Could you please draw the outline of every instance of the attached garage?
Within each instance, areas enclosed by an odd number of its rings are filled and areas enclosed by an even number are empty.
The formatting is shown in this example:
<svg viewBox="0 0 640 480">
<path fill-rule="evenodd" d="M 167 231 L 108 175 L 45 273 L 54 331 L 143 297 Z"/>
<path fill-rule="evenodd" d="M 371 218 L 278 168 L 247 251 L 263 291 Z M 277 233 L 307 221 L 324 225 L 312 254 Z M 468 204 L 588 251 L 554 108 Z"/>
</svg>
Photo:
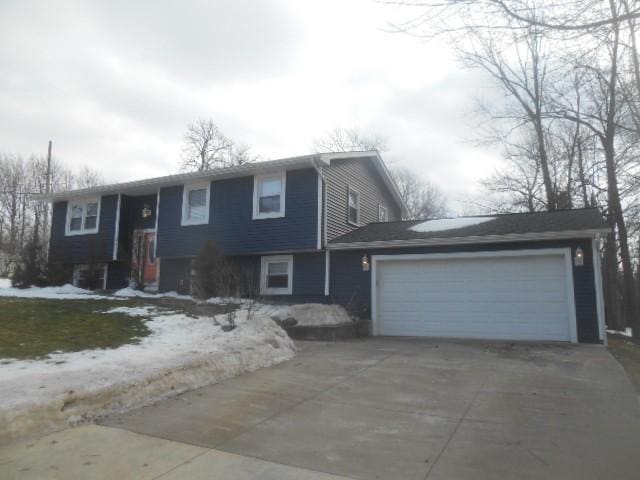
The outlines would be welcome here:
<svg viewBox="0 0 640 480">
<path fill-rule="evenodd" d="M 576 341 L 575 308 L 573 298 L 570 251 L 566 249 L 550 250 L 486 252 L 470 254 L 383 255 L 373 257 L 375 294 L 373 301 L 374 334 L 385 335 L 524 340 Z"/>
<path fill-rule="evenodd" d="M 372 335 L 598 343 L 606 342 L 600 259 L 600 239 L 610 231 L 598 209 L 573 210 L 424 221 L 383 222 L 366 225 L 329 242 L 328 283 L 327 293 L 333 302 L 344 304 L 362 318 L 370 318 Z"/>
</svg>

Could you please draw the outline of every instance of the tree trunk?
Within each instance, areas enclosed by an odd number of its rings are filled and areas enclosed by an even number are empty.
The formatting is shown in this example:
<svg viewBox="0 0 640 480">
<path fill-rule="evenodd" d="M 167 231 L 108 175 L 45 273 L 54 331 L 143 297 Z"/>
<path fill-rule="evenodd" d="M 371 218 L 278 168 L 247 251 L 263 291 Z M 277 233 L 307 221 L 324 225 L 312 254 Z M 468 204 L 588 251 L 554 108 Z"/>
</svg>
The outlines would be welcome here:
<svg viewBox="0 0 640 480">
<path fill-rule="evenodd" d="M 618 263 L 615 231 L 608 235 L 605 243 L 603 263 L 602 265 L 604 281 L 603 290 L 605 301 L 605 321 L 608 328 L 615 330 L 624 330 L 626 325 L 621 314 L 620 300 L 617 276 L 618 274 Z M 615 226 L 613 219 L 609 219 L 609 224 Z"/>
<path fill-rule="evenodd" d="M 589 207 L 590 203 L 589 196 L 587 190 L 587 186 L 584 169 L 584 162 L 582 144 L 582 140 L 578 139 L 577 149 L 578 169 L 578 173 L 580 180 L 581 191 L 583 202 L 583 207 Z"/>
<path fill-rule="evenodd" d="M 616 119 L 617 107 L 618 56 L 619 40 L 619 22 L 614 22 L 613 27 L 613 33 L 611 59 L 611 68 L 608 86 L 608 108 L 606 118 L 605 136 L 601 137 L 604 149 L 607 175 L 609 214 L 615 221 L 618 233 L 620 256 L 622 261 L 623 283 L 623 305 L 626 324 L 633 328 L 633 337 L 640 340 L 640 325 L 637 325 L 637 312 L 633 270 L 628 242 L 628 234 L 621 205 L 617 176 L 615 153 Z M 616 5 L 613 0 L 608 1 L 614 19 L 617 15 Z"/>
</svg>

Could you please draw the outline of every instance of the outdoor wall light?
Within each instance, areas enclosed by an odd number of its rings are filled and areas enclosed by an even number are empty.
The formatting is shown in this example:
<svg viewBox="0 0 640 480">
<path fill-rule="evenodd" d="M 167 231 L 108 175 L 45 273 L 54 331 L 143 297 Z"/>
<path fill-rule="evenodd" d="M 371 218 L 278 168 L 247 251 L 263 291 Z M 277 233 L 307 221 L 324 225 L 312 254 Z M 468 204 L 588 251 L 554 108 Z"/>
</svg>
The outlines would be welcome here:
<svg viewBox="0 0 640 480">
<path fill-rule="evenodd" d="M 574 261 L 574 265 L 577 266 L 583 266 L 584 264 L 584 256 L 583 252 L 581 248 L 577 248 L 575 252 Z"/>
<path fill-rule="evenodd" d="M 370 270 L 370 267 L 369 260 L 366 254 L 364 254 L 361 261 L 363 271 L 366 272 Z"/>
<path fill-rule="evenodd" d="M 141 214 L 144 219 L 151 217 L 152 213 L 152 211 L 149 205 L 145 204 L 142 210 Z"/>
</svg>

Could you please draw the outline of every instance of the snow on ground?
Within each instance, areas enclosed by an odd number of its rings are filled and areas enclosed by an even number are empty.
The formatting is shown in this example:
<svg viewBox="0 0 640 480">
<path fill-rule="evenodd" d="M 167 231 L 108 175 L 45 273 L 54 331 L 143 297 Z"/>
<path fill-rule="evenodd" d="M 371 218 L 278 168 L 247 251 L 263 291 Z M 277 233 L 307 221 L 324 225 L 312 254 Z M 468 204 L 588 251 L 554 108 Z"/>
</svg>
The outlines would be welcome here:
<svg viewBox="0 0 640 480">
<path fill-rule="evenodd" d="M 431 220 L 419 223 L 409 228 L 411 230 L 416 232 L 425 233 L 443 231 L 463 228 L 487 222 L 495 219 L 495 217 L 463 217 L 459 218 Z"/>
<path fill-rule="evenodd" d="M 125 298 L 149 298 L 153 299 L 160 298 L 172 298 L 182 300 L 192 300 L 192 297 L 188 295 L 181 295 L 176 292 L 156 293 L 151 293 L 142 291 L 127 287 L 119 290 L 111 294 L 116 297 Z"/>
<path fill-rule="evenodd" d="M 297 325 L 306 326 L 313 326 L 334 325 L 347 323 L 351 323 L 352 321 L 345 309 L 341 306 L 337 305 L 317 304 L 298 304 L 294 305 L 259 305 L 259 311 L 264 314 L 280 321 L 293 318 L 297 321 Z"/>
<path fill-rule="evenodd" d="M 0 288 L 0 297 L 40 298 L 45 299 L 73 300 L 82 299 L 107 299 L 111 297 L 93 294 L 95 293 L 67 284 L 63 286 L 51 287 L 31 287 L 23 289 L 14 288 L 10 287 Z"/>
<path fill-rule="evenodd" d="M 212 318 L 191 316 L 169 312 L 158 312 L 146 323 L 152 333 L 136 345 L 129 344 L 115 349 L 52 354 L 48 360 L 34 361 L 14 361 L 0 365 L 0 443 L 27 433 L 41 433 L 63 427 L 67 424 L 90 420 L 109 413 L 127 411 L 188 390 L 217 382 L 244 372 L 279 363 L 293 357 L 294 345 L 284 331 L 259 309 L 248 319 L 246 309 L 238 311 L 236 319 L 237 328 L 226 333 Z M 135 316 L 143 312 L 137 308 L 119 310 Z M 226 323 L 225 315 L 220 315 L 220 321 Z"/>
<path fill-rule="evenodd" d="M 607 333 L 619 335 L 631 338 L 632 336 L 632 329 L 631 327 L 627 327 L 624 331 L 614 330 L 606 329 Z"/>
<path fill-rule="evenodd" d="M 0 289 L 10 288 L 11 286 L 11 280 L 8 278 L 0 278 Z"/>
<path fill-rule="evenodd" d="M 116 307 L 108 310 L 104 313 L 120 313 L 131 316 L 138 317 L 149 317 L 154 315 L 159 310 L 153 306 L 142 306 L 140 307 Z M 164 312 L 165 314 L 168 312 Z"/>
</svg>

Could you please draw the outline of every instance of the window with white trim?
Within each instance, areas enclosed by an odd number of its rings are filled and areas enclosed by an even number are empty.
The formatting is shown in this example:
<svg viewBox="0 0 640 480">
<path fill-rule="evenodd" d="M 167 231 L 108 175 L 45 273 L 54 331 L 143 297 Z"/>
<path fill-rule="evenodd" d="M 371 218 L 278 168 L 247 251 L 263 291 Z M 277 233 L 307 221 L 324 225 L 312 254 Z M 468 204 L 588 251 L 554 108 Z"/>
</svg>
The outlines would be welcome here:
<svg viewBox="0 0 640 480">
<path fill-rule="evenodd" d="M 210 198 L 210 182 L 201 183 L 185 185 L 183 193 L 182 216 L 181 225 L 185 226 L 190 225 L 209 224 Z"/>
<path fill-rule="evenodd" d="M 379 222 L 388 222 L 389 220 L 388 213 L 388 209 L 384 206 L 380 204 L 379 205 Z"/>
<path fill-rule="evenodd" d="M 348 186 L 348 205 L 347 203 L 348 211 L 348 217 L 347 219 L 349 224 L 358 225 L 360 222 L 360 193 Z"/>
<path fill-rule="evenodd" d="M 254 176 L 253 207 L 253 219 L 276 218 L 285 216 L 285 200 L 286 178 L 286 172 L 275 174 Z"/>
<path fill-rule="evenodd" d="M 99 225 L 100 198 L 91 198 L 93 199 L 72 200 L 68 202 L 65 232 L 66 236 L 75 235 L 98 233 Z"/>
<path fill-rule="evenodd" d="M 293 255 L 282 255 L 280 256 L 267 256 L 261 258 L 261 284 L 260 293 L 263 295 L 292 295 Z"/>
</svg>

